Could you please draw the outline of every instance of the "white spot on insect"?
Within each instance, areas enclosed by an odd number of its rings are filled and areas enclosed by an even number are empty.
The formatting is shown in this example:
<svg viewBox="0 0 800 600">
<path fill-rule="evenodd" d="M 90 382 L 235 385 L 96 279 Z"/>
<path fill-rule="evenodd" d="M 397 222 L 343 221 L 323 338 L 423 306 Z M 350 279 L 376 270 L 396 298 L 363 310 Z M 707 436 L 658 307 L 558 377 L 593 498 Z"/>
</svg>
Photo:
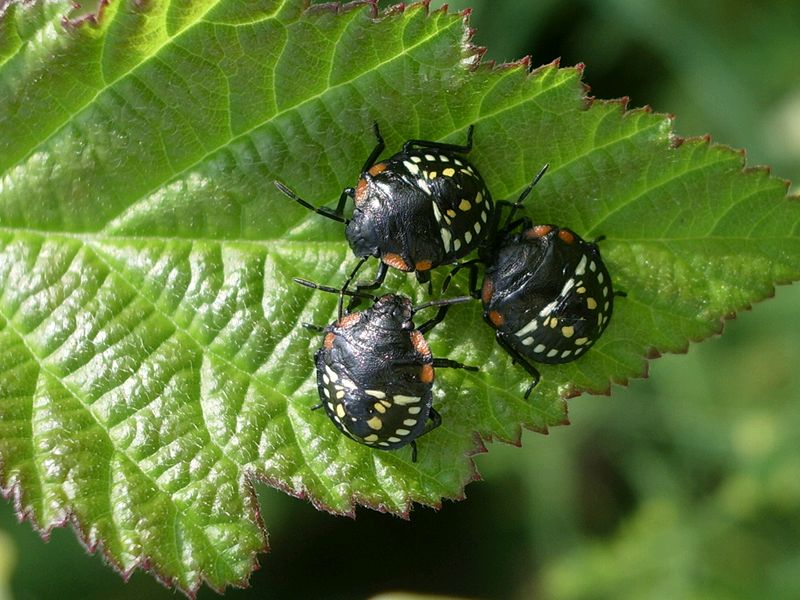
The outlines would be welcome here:
<svg viewBox="0 0 800 600">
<path fill-rule="evenodd" d="M 402 436 L 408 435 L 410 432 L 410 430 L 402 428 L 400 428 L 396 430 L 395 433 Z"/>
<path fill-rule="evenodd" d="M 404 161 L 403 164 L 409 172 L 413 175 L 418 175 L 419 171 L 419 167 L 415 163 L 407 161 Z"/>
<path fill-rule="evenodd" d="M 576 289 L 576 291 L 577 293 L 582 294 L 586 293 L 587 289 L 584 287 L 582 286 Z"/>
<path fill-rule="evenodd" d="M 585 345 L 588 341 L 588 337 L 583 337 L 581 338 L 577 338 L 573 343 L 577 346 L 581 346 Z"/>
<path fill-rule="evenodd" d="M 591 297 L 590 297 L 586 299 L 587 305 L 587 307 L 591 310 L 593 310 L 597 308 L 597 303 L 595 299 Z"/>
<path fill-rule="evenodd" d="M 435 218 L 436 218 L 437 222 L 441 223 L 442 219 L 442 215 L 438 206 L 436 202 L 434 202 L 436 201 L 432 202 L 432 206 Z"/>
<path fill-rule="evenodd" d="M 547 348 L 542 344 L 540 344 L 535 347 L 534 346 L 533 352 L 537 353 L 541 353 Z"/>
<path fill-rule="evenodd" d="M 549 358 L 555 357 L 558 354 L 558 350 L 554 349 L 551 349 L 547 354 L 546 356 Z"/>
<path fill-rule="evenodd" d="M 587 261 L 586 255 L 583 255 L 577 266 L 575 270 L 575 274 L 580 276 L 585 274 Z"/>
<path fill-rule="evenodd" d="M 523 345 L 528 346 L 532 345 L 534 342 L 535 341 L 533 337 L 526 337 L 522 342 Z"/>
<path fill-rule="evenodd" d="M 460 202 L 458 207 L 460 210 L 465 212 L 470 210 L 472 206 L 470 202 L 466 199 L 462 199 Z"/>
<path fill-rule="evenodd" d="M 558 301 L 556 300 L 543 307 L 539 314 L 540 318 L 548 315 L 557 307 Z"/>
<path fill-rule="evenodd" d="M 460 240 L 459 239 L 455 239 L 453 243 L 453 248 L 455 251 L 459 251 L 462 245 Z"/>
<path fill-rule="evenodd" d="M 454 164 L 458 166 L 462 166 L 464 164 L 458 159 L 454 159 Z"/>
<path fill-rule="evenodd" d="M 326 397 L 326 398 L 330 398 L 330 391 L 328 387 L 323 387 L 323 392 Z"/>
<path fill-rule="evenodd" d="M 336 382 L 339 378 L 336 372 L 332 370 L 330 366 L 326 364 L 325 368 L 328 375 L 331 381 Z"/>
<path fill-rule="evenodd" d="M 448 229 L 443 227 L 440 231 L 446 253 L 450 251 L 452 234 Z"/>
<path fill-rule="evenodd" d="M 521 329 L 514 334 L 519 337 L 523 337 L 529 333 L 536 330 L 538 326 L 538 319 L 534 318 L 526 325 Z"/>
<path fill-rule="evenodd" d="M 603 288 L 603 294 L 604 296 L 608 296 L 609 294 L 609 289 L 607 286 Z"/>
<path fill-rule="evenodd" d="M 476 234 L 480 234 L 481 230 L 481 224 L 478 222 L 476 222 L 473 227 L 474 230 Z"/>
<path fill-rule="evenodd" d="M 404 425 L 409 426 L 414 426 L 416 425 L 418 421 L 414 419 L 405 419 L 403 422 Z"/>
<path fill-rule="evenodd" d="M 449 162 L 449 158 L 445 155 L 440 155 L 439 158 L 440 161 L 445 163 Z"/>
<path fill-rule="evenodd" d="M 608 301 L 607 300 L 604 304 L 604 310 L 607 312 L 610 306 L 610 302 Z"/>
<path fill-rule="evenodd" d="M 385 441 L 382 441 L 377 444 L 384 447 L 386 447 L 390 445 L 389 443 Z"/>
<path fill-rule="evenodd" d="M 602 284 L 604 281 L 604 276 L 602 272 L 599 272 L 597 275 L 597 281 Z"/>
<path fill-rule="evenodd" d="M 585 351 L 586 349 L 586 347 L 584 346 L 580 346 L 576 348 L 575 349 L 574 351 L 576 355 L 577 355 Z"/>
<path fill-rule="evenodd" d="M 346 414 L 345 410 L 344 405 L 340 403 L 336 407 L 335 411 L 337 415 L 341 418 L 344 418 L 345 414 Z"/>
<path fill-rule="evenodd" d="M 591 261 L 589 265 L 589 269 L 593 272 L 595 272 L 597 267 L 596 263 L 593 261 Z"/>
<path fill-rule="evenodd" d="M 485 223 L 487 223 L 488 219 L 488 213 L 487 211 L 483 211 L 481 215 L 481 220 Z"/>
<path fill-rule="evenodd" d="M 424 156 L 427 161 L 432 162 L 436 160 L 436 157 L 430 154 L 427 154 Z"/>
<path fill-rule="evenodd" d="M 457 215 L 456 211 L 452 209 L 448 209 L 446 212 L 447 215 L 452 218 L 456 217 Z"/>
<path fill-rule="evenodd" d="M 449 168 L 445 168 L 442 172 L 442 175 L 447 177 L 451 177 L 455 175 L 455 171 L 453 168 L 447 167 Z"/>
<path fill-rule="evenodd" d="M 367 424 L 371 429 L 376 430 L 380 430 L 383 425 L 382 420 L 377 416 L 375 416 L 368 420 L 367 419 Z"/>
<path fill-rule="evenodd" d="M 365 394 L 366 394 L 375 398 L 380 399 L 385 398 L 386 396 L 385 392 L 378 390 L 365 390 Z"/>
<path fill-rule="evenodd" d="M 334 412 L 334 407 L 333 403 L 329 401 L 327 404 L 328 409 L 332 412 Z"/>
<path fill-rule="evenodd" d="M 328 375 L 327 374 L 323 374 L 322 377 L 324 384 L 327 385 L 330 383 L 330 379 Z"/>
<path fill-rule="evenodd" d="M 408 413 L 414 415 L 419 414 L 421 411 L 421 407 L 417 406 L 410 406 L 408 409 Z"/>
<path fill-rule="evenodd" d="M 562 358 L 566 358 L 572 354 L 572 351 L 570 350 L 566 350 L 562 352 L 561 357 Z"/>
<path fill-rule="evenodd" d="M 394 402 L 400 405 L 405 405 L 418 403 L 421 399 L 421 397 L 416 396 L 398 395 L 394 395 L 393 398 Z M 411 412 L 411 409 L 408 410 Z"/>
<path fill-rule="evenodd" d="M 377 442 L 378 438 L 377 434 L 371 434 L 363 438 L 364 441 L 368 443 L 372 443 Z"/>
<path fill-rule="evenodd" d="M 395 436 L 392 436 L 388 438 L 388 442 L 395 443 L 396 443 L 401 441 L 401 439 Z"/>
<path fill-rule="evenodd" d="M 420 156 L 414 155 L 415 156 L 411 156 L 411 161 L 413 161 L 415 163 L 419 163 L 423 160 L 422 159 Z"/>
<path fill-rule="evenodd" d="M 483 198 L 481 191 L 477 192 L 475 199 L 475 203 L 478 204 L 482 202 Z"/>
<path fill-rule="evenodd" d="M 428 171 L 430 172 L 425 172 L 425 176 L 429 179 L 433 179 L 437 177 L 438 173 L 435 171 Z"/>
<path fill-rule="evenodd" d="M 471 243 L 472 239 L 472 233 L 468 231 L 464 233 L 464 237 L 465 241 L 467 244 Z"/>
<path fill-rule="evenodd" d="M 417 179 L 417 183 L 420 188 L 428 195 L 431 195 L 432 193 L 425 179 L 419 178 L 421 179 Z"/>
<path fill-rule="evenodd" d="M 574 327 L 572 326 L 563 326 L 561 332 L 564 337 L 569 338 L 573 336 L 574 334 Z"/>
<path fill-rule="evenodd" d="M 345 393 L 344 389 L 339 389 L 336 393 L 336 399 L 342 400 L 341 399 L 345 397 Z"/>
</svg>

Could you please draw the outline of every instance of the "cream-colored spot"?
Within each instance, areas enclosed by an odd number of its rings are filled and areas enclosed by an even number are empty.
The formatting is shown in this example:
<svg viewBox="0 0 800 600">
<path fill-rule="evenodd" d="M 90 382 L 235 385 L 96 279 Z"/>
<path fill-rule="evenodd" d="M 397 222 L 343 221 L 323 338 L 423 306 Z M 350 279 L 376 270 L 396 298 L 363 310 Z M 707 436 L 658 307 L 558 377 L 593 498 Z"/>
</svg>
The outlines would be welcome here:
<svg viewBox="0 0 800 600">
<path fill-rule="evenodd" d="M 458 166 L 462 166 L 464 164 L 458 159 L 454 159 L 454 163 Z"/>
<path fill-rule="evenodd" d="M 608 287 L 604 287 L 603 290 L 603 294 L 604 296 L 608 296 L 609 294 L 609 289 Z"/>
<path fill-rule="evenodd" d="M 591 310 L 593 310 L 597 308 L 597 303 L 594 298 L 589 297 L 588 299 L 587 297 L 587 307 Z"/>
<path fill-rule="evenodd" d="M 364 441 L 369 443 L 373 443 L 377 441 L 379 439 L 377 434 L 371 434 L 363 438 Z"/>
<path fill-rule="evenodd" d="M 430 154 L 426 154 L 425 157 L 426 160 L 432 162 L 436 160 L 436 157 Z"/>
<path fill-rule="evenodd" d="M 535 341 L 533 337 L 526 337 L 522 342 L 523 345 L 528 346 L 532 345 L 534 342 Z"/>
<path fill-rule="evenodd" d="M 455 170 L 453 168 L 447 167 L 449 168 L 445 168 L 442 172 L 443 175 L 447 177 L 451 177 L 455 174 Z"/>
<path fill-rule="evenodd" d="M 485 223 L 487 223 L 488 219 L 488 214 L 485 210 L 481 215 L 481 220 Z"/>
<path fill-rule="evenodd" d="M 395 433 L 402 436 L 408 435 L 410 432 L 410 430 L 402 428 L 398 429 L 397 429 Z"/>
<path fill-rule="evenodd" d="M 587 289 L 584 287 L 582 286 L 576 289 L 576 291 L 577 293 L 582 294 L 586 293 Z"/>
<path fill-rule="evenodd" d="M 388 447 L 390 445 L 389 443 L 385 441 L 382 441 L 377 444 L 384 447 Z"/>
<path fill-rule="evenodd" d="M 514 334 L 519 337 L 524 336 L 530 332 L 536 330 L 538 326 L 538 321 L 535 317 L 526 325 L 521 329 Z"/>
<path fill-rule="evenodd" d="M 437 222 L 441 222 L 442 218 L 442 215 L 438 206 L 436 202 L 432 202 L 432 206 L 435 218 L 436 218 Z"/>
<path fill-rule="evenodd" d="M 379 430 L 381 429 L 383 424 L 382 421 L 378 416 L 373 417 L 367 421 L 367 425 L 372 429 L 375 430 Z"/>
<path fill-rule="evenodd" d="M 546 356 L 549 358 L 555 357 L 558 354 L 558 350 L 554 349 L 551 349 L 547 354 Z"/>
<path fill-rule="evenodd" d="M 591 263 L 590 261 L 589 267 L 592 272 L 596 271 L 596 264 L 593 260 Z"/>
<path fill-rule="evenodd" d="M 481 230 L 481 224 L 478 222 L 476 222 L 473 227 L 474 230 L 476 234 L 480 234 Z"/>
<path fill-rule="evenodd" d="M 573 343 L 577 346 L 581 346 L 585 345 L 588 341 L 588 337 L 583 337 L 581 338 L 577 338 Z"/>
<path fill-rule="evenodd" d="M 451 209 L 448 209 L 447 211 L 447 215 L 452 218 L 456 217 L 457 214 L 455 210 Z"/>
<path fill-rule="evenodd" d="M 327 374 L 323 374 L 322 378 L 324 383 L 327 385 L 330 383 L 330 379 Z"/>
<path fill-rule="evenodd" d="M 472 206 L 470 202 L 466 199 L 462 199 L 459 204 L 458 208 L 463 211 L 465 211 L 465 212 L 470 210 Z"/>
<path fill-rule="evenodd" d="M 426 172 L 425 174 L 428 179 L 433 179 L 437 177 L 438 175 L 439 174 L 435 171 L 428 171 L 430 172 Z"/>
<path fill-rule="evenodd" d="M 597 274 L 597 278 L 598 282 L 602 284 L 604 281 L 604 276 L 602 272 L 600 272 Z"/>
<path fill-rule="evenodd" d="M 542 344 L 540 344 L 535 347 L 534 347 L 533 351 L 536 353 L 540 353 L 544 351 L 547 348 Z"/>
<path fill-rule="evenodd" d="M 338 381 L 339 378 L 337 374 L 332 370 L 330 366 L 326 365 L 326 372 L 330 378 L 331 381 Z"/>
<path fill-rule="evenodd" d="M 365 393 L 370 396 L 380 399 L 385 397 L 386 396 L 385 392 L 378 390 L 365 390 Z"/>
<path fill-rule="evenodd" d="M 440 231 L 446 253 L 450 251 L 451 243 L 452 236 L 449 229 L 443 227 Z"/>
<path fill-rule="evenodd" d="M 408 408 L 408 413 L 414 415 L 419 414 L 421 411 L 421 407 L 417 406 L 412 406 Z"/>
<path fill-rule="evenodd" d="M 475 199 L 475 203 L 478 204 L 482 202 L 483 198 L 483 197 L 481 192 L 477 192 Z"/>
<path fill-rule="evenodd" d="M 585 255 L 583 255 L 580 260 L 578 265 L 576 268 L 575 273 L 580 276 L 585 274 L 587 259 Z"/>
<path fill-rule="evenodd" d="M 421 397 L 414 396 L 400 395 L 395 395 L 393 398 L 394 402 L 400 405 L 405 405 L 418 403 L 421 399 Z"/>
<path fill-rule="evenodd" d="M 455 251 L 459 251 L 461 247 L 461 241 L 458 239 L 456 239 L 453 243 L 453 248 Z"/>
<path fill-rule="evenodd" d="M 337 391 L 335 397 L 340 400 L 345 397 L 345 393 L 344 389 L 340 389 L 338 390 Z"/>
<path fill-rule="evenodd" d="M 464 237 L 465 241 L 467 244 L 471 243 L 472 239 L 472 233 L 468 231 L 464 233 Z"/>
<path fill-rule="evenodd" d="M 449 158 L 445 155 L 440 155 L 439 158 L 440 162 L 444 162 L 445 163 L 449 162 Z"/>
<path fill-rule="evenodd" d="M 418 156 L 412 156 L 411 159 L 414 163 L 420 163 L 422 160 L 422 158 Z"/>
<path fill-rule="evenodd" d="M 395 436 L 392 436 L 386 439 L 388 439 L 388 442 L 395 443 L 400 442 L 401 440 L 401 439 Z"/>
<path fill-rule="evenodd" d="M 417 175 L 419 172 L 419 168 L 415 163 L 407 161 L 404 161 L 403 164 L 409 172 L 413 175 Z"/>
<path fill-rule="evenodd" d="M 557 321 L 556 317 L 551 317 L 549 324 L 550 327 L 554 329 L 556 328 L 558 324 L 558 319 Z"/>
<path fill-rule="evenodd" d="M 323 391 L 324 395 L 328 398 L 330 398 L 330 392 L 329 388 L 325 387 L 324 386 Z"/>
<path fill-rule="evenodd" d="M 607 300 L 604 304 L 604 310 L 607 312 L 610 306 L 610 304 Z"/>
<path fill-rule="evenodd" d="M 343 404 L 338 404 L 336 407 L 335 411 L 337 415 L 341 418 L 342 418 L 346 415 L 345 409 Z"/>
<path fill-rule="evenodd" d="M 392 403 L 390 401 L 383 399 L 379 401 L 382 405 L 388 408 L 391 407 Z"/>
<path fill-rule="evenodd" d="M 564 337 L 569 338 L 573 336 L 574 334 L 574 327 L 572 326 L 563 326 L 561 332 Z"/>
<path fill-rule="evenodd" d="M 375 402 L 377 403 L 374 403 L 373 407 L 377 412 L 382 413 L 382 414 L 386 412 L 386 407 L 379 402 Z"/>
<path fill-rule="evenodd" d="M 413 419 L 405 419 L 403 422 L 404 425 L 409 426 L 413 426 L 417 424 L 417 420 Z"/>
<path fill-rule="evenodd" d="M 428 195 L 431 195 L 432 193 L 426 181 L 425 180 L 420 178 L 421 179 L 417 179 L 417 183 L 420 188 Z"/>
<path fill-rule="evenodd" d="M 566 350 L 561 354 L 561 358 L 566 358 L 572 354 L 572 351 L 570 350 Z"/>
</svg>

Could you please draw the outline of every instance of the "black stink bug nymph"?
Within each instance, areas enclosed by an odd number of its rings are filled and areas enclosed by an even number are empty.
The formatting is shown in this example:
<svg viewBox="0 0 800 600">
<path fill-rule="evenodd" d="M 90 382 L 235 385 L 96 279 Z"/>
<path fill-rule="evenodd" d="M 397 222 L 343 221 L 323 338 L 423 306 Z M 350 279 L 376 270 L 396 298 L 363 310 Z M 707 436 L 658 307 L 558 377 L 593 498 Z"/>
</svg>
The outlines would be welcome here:
<svg viewBox="0 0 800 600">
<path fill-rule="evenodd" d="M 374 128 L 377 144 L 365 163 L 356 187 L 343 190 L 335 210 L 314 207 L 278 181 L 274 182 L 280 191 L 310 210 L 346 225 L 346 237 L 354 254 L 362 260 L 355 269 L 354 274 L 368 257 L 378 257 L 381 262 L 373 282 L 357 285 L 357 289 L 373 289 L 381 286 L 389 266 L 405 272 L 415 272 L 420 282 L 429 282 L 431 269 L 443 264 L 452 263 L 465 256 L 478 246 L 485 237 L 493 214 L 493 202 L 479 171 L 464 157 L 472 148 L 473 126 L 469 128 L 467 142 L 464 146 L 420 140 L 409 140 L 403 146 L 402 151 L 381 162 L 376 162 L 385 145 L 376 122 Z M 349 219 L 342 216 L 348 196 L 354 200 L 355 209 Z"/>
<path fill-rule="evenodd" d="M 300 279 L 294 279 L 301 285 L 339 294 L 339 319 L 319 331 L 324 334 L 323 345 L 314 355 L 319 396 L 326 413 L 340 431 L 353 440 L 376 449 L 391 450 L 410 445 L 412 449 L 412 461 L 416 462 L 417 454 L 416 439 L 439 426 L 442 418 L 432 405 L 433 399 L 432 389 L 436 367 L 458 368 L 473 371 L 478 369 L 448 359 L 434 358 L 424 334 L 441 321 L 449 305 L 473 300 L 469 296 L 431 302 L 414 307 L 408 297 L 392 294 L 373 299 L 373 305 L 365 310 L 346 314 L 342 313 L 342 296 L 356 294 L 343 289 L 339 290 Z M 417 328 L 413 322 L 414 313 L 429 307 L 441 307 L 434 317 Z"/>
<path fill-rule="evenodd" d="M 470 267 L 470 287 L 482 299 L 484 320 L 496 331 L 497 342 L 534 378 L 525 395 L 526 399 L 540 379 L 539 371 L 531 362 L 558 364 L 570 362 L 582 356 L 600 337 L 608 325 L 613 309 L 614 295 L 625 295 L 613 290 L 611 279 L 596 243 L 586 241 L 570 229 L 550 224 L 533 225 L 529 218 L 512 220 L 516 211 L 546 170 L 546 165 L 525 189 L 511 209 L 504 225 L 479 251 L 480 259 L 459 265 L 450 275 L 465 267 Z M 478 261 L 487 264 L 481 291 L 476 290 Z M 449 285 L 449 277 L 444 286 Z"/>
</svg>

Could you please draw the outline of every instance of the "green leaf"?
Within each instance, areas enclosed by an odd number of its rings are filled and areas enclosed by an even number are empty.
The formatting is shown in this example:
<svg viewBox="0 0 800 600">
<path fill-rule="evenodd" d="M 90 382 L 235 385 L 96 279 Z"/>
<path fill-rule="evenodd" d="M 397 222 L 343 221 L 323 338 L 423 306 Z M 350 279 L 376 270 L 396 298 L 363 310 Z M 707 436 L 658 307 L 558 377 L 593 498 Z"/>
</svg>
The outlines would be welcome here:
<svg viewBox="0 0 800 600">
<path fill-rule="evenodd" d="M 3 486 L 22 514 L 43 531 L 71 521 L 90 548 L 101 547 L 111 563 L 125 573 L 142 566 L 191 595 L 204 579 L 214 589 L 245 582 L 267 540 L 251 487 L 257 478 L 335 513 L 353 513 L 355 503 L 406 515 L 413 501 L 436 506 L 442 498 L 461 498 L 464 485 L 478 476 L 470 455 L 483 449 L 479 438 L 518 442 L 521 426 L 542 431 L 566 421 L 566 397 L 645 375 L 646 357 L 679 350 L 722 329 L 722 319 L 772 293 L 774 284 L 800 278 L 800 206 L 766 170 L 745 171 L 743 155 L 703 139 L 680 140 L 673 135 L 671 118 L 644 110 L 626 111 L 623 102 L 587 102 L 579 68 L 479 65 L 480 52 L 469 45 L 464 17 L 415 5 L 378 16 L 369 4 L 312 7 L 293 1 L 104 4 L 99 17 L 69 22 L 65 3 L 10 4 L 0 18 L 0 329 L 0 458 Z M 496 198 L 514 198 L 545 162 L 552 166 L 528 202 L 535 220 L 568 225 L 584 237 L 606 236 L 601 249 L 617 286 L 629 295 L 617 302 L 610 327 L 590 353 L 569 365 L 542 366 L 542 381 L 528 402 L 522 396 L 527 377 L 496 344 L 476 305 L 457 306 L 429 337 L 435 355 L 482 366 L 479 373 L 439 372 L 434 401 L 444 425 L 419 441 L 420 461 L 412 464 L 409 450 L 377 452 L 344 438 L 322 413 L 309 410 L 317 402 L 311 356 L 321 340 L 301 323 L 327 324 L 334 318 L 336 298 L 293 285 L 295 275 L 336 286 L 355 263 L 338 225 L 308 212 L 278 193 L 270 182 L 277 178 L 317 204 L 330 204 L 353 183 L 373 144 L 371 122 L 378 119 L 391 150 L 410 137 L 461 142 L 470 123 L 477 126 L 472 157 Z M 406 276 L 392 272 L 385 286 L 423 300 L 426 294 Z"/>
</svg>

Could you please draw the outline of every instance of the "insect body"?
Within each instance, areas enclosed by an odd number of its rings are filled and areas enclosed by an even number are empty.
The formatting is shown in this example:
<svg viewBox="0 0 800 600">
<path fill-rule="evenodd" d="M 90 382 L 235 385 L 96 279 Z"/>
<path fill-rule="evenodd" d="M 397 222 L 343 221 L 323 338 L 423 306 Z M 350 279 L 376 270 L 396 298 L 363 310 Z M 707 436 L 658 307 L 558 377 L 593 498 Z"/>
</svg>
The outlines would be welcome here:
<svg viewBox="0 0 800 600">
<path fill-rule="evenodd" d="M 454 262 L 470 253 L 485 238 L 494 209 L 490 194 L 478 170 L 463 156 L 471 150 L 473 127 L 469 128 L 467 143 L 463 146 L 420 140 L 408 140 L 401 151 L 383 162 L 376 162 L 385 146 L 376 123 L 374 129 L 378 142 L 365 164 L 355 188 L 347 188 L 341 194 L 336 209 L 315 208 L 279 182 L 274 182 L 279 190 L 304 206 L 322 215 L 346 224 L 346 237 L 355 255 L 363 259 L 355 270 L 369 257 L 378 257 L 381 263 L 373 283 L 358 285 L 358 289 L 373 289 L 382 284 L 389 266 L 405 272 L 416 272 L 419 282 L 430 281 L 430 270 L 440 265 Z M 353 198 L 355 209 L 350 219 L 342 217 L 347 197 Z"/>
<path fill-rule="evenodd" d="M 484 319 L 495 330 L 498 342 L 534 378 L 524 397 L 529 396 L 540 377 L 539 371 L 531 362 L 554 364 L 570 362 L 582 356 L 600 337 L 608 325 L 613 309 L 614 291 L 609 273 L 601 257 L 597 244 L 585 241 L 570 229 L 553 225 L 533 225 L 528 217 L 513 222 L 513 215 L 546 170 L 546 165 L 523 192 L 513 205 L 504 225 L 498 232 L 492 232 L 489 241 L 479 249 L 480 259 L 459 265 L 451 274 L 463 267 L 470 267 L 470 288 L 476 289 L 478 261 L 487 264 L 482 287 L 474 292 L 483 301 Z"/>
<path fill-rule="evenodd" d="M 496 331 L 497 340 L 535 378 L 526 395 L 539 380 L 539 373 L 526 359 L 549 364 L 565 363 L 579 358 L 601 335 L 606 328 L 612 313 L 614 292 L 609 274 L 601 258 L 597 245 L 583 240 L 571 230 L 553 225 L 536 225 L 505 239 L 496 252 L 494 259 L 487 267 L 481 292 L 485 319 Z"/>
<path fill-rule="evenodd" d="M 412 460 L 416 462 L 416 439 L 441 425 L 441 417 L 433 407 L 432 387 L 435 376 L 435 367 L 447 367 L 477 370 L 454 361 L 434 358 L 423 335 L 443 318 L 447 305 L 473 300 L 469 296 L 428 303 L 414 308 L 409 298 L 391 293 L 376 299 L 370 308 L 342 316 L 341 296 L 352 293 L 296 279 L 298 283 L 326 291 L 340 293 L 340 318 L 323 329 L 324 342 L 314 356 L 321 405 L 339 430 L 351 439 L 377 449 L 390 450 L 408 445 L 412 446 Z M 437 316 L 416 328 L 412 317 L 417 311 L 430 306 L 441 306 Z"/>
</svg>

